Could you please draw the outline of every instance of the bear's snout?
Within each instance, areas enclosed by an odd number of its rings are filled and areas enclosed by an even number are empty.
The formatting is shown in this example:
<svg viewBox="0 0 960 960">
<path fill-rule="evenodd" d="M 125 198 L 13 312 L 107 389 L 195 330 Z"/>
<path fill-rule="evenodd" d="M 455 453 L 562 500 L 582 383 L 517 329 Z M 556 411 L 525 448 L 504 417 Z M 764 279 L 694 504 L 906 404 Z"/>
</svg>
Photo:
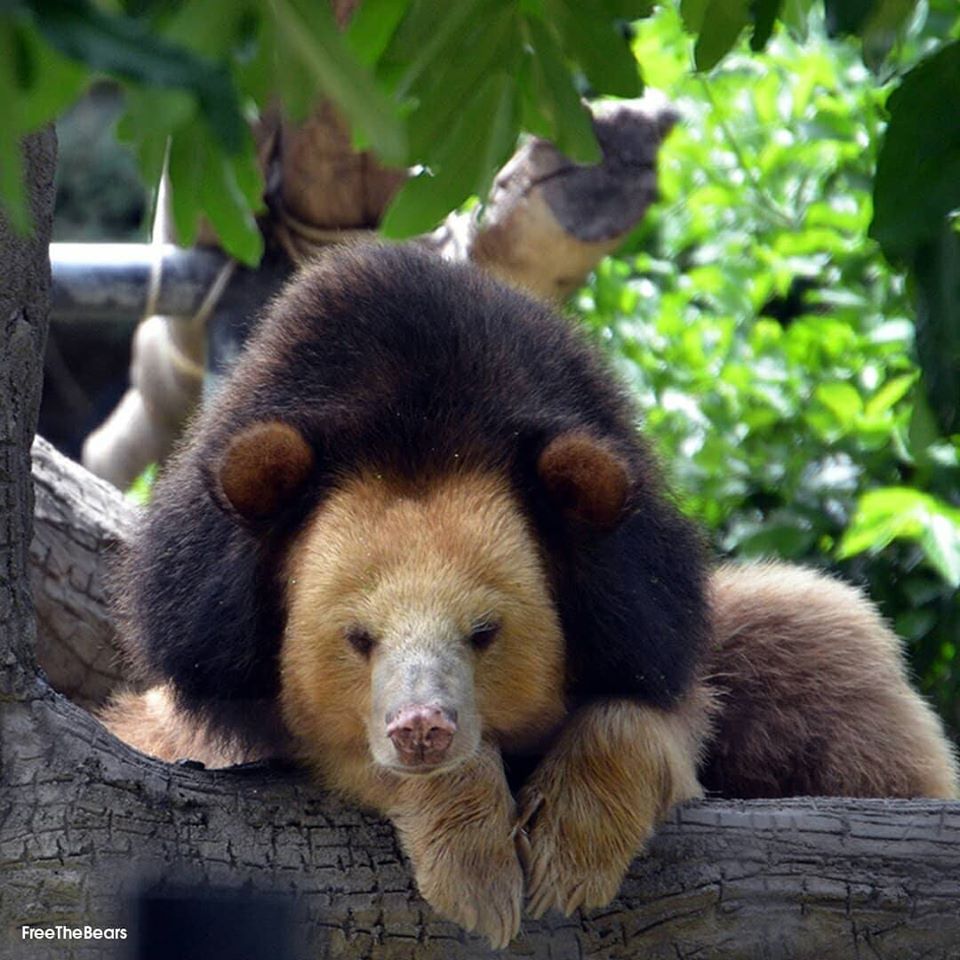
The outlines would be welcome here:
<svg viewBox="0 0 960 960">
<path fill-rule="evenodd" d="M 413 704 L 405 706 L 386 716 L 386 734 L 393 743 L 400 761 L 406 766 L 431 766 L 439 763 L 445 758 L 457 730 L 457 714 L 455 710 L 445 710 L 436 705 Z"/>
</svg>

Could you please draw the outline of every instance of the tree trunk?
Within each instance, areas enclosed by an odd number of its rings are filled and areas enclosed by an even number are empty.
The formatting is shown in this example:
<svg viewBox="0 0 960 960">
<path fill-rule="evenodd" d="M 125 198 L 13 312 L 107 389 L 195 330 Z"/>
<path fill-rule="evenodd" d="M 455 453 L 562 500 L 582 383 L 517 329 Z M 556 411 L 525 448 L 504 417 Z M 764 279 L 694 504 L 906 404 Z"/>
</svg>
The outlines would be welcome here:
<svg viewBox="0 0 960 960">
<path fill-rule="evenodd" d="M 32 670 L 34 622 L 27 568 L 33 501 L 30 473 L 30 447 L 38 416 L 43 351 L 49 318 L 50 274 L 47 252 L 52 224 L 56 139 L 52 129 L 26 139 L 23 146 L 24 173 L 28 187 L 34 231 L 30 238 L 16 235 L 0 209 L 0 351 L 0 577 L 0 696 L 4 702 L 9 694 L 33 689 L 36 681 Z"/>
<path fill-rule="evenodd" d="M 143 882 L 160 880 L 279 892 L 297 901 L 294 956 L 446 960 L 494 956 L 483 942 L 436 918 L 418 897 L 389 824 L 337 803 L 295 772 L 258 768 L 211 772 L 149 761 L 116 741 L 88 713 L 52 690 L 36 673 L 26 564 L 30 529 L 29 446 L 35 420 L 48 279 L 43 252 L 49 220 L 53 138 L 44 134 L 26 145 L 39 232 L 32 241 L 12 238 L 0 222 L 0 316 L 4 322 L 0 472 L 4 506 L 0 595 L 0 870 L 0 912 L 5 958 L 115 958 L 115 943 L 86 939 L 82 928 L 126 927 L 132 941 L 138 934 L 123 903 Z M 535 958 L 698 958 L 960 957 L 960 804 L 919 801 L 800 800 L 781 802 L 706 801 L 685 806 L 659 831 L 647 856 L 636 861 L 616 903 L 598 912 L 525 924 L 523 934 L 504 955 Z M 64 533 L 62 549 L 77 552 L 77 571 L 124 530 L 76 503 L 90 490 L 104 493 L 78 471 L 57 468 L 41 486 L 47 529 Z M 55 577 L 75 615 L 101 622 L 98 587 L 80 577 L 79 599 L 70 595 L 70 575 Z M 24 940 L 24 927 L 67 927 L 60 940 Z M 62 939 L 76 927 L 80 938 Z"/>
</svg>

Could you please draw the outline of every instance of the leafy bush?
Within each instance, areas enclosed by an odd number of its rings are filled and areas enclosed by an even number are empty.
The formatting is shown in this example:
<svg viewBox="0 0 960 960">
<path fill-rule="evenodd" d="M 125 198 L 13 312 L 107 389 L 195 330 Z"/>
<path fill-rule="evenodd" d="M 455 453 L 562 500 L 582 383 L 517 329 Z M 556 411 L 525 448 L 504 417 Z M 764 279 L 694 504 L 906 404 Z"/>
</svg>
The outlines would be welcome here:
<svg viewBox="0 0 960 960">
<path fill-rule="evenodd" d="M 939 439 L 918 384 L 911 305 L 904 275 L 889 266 L 867 233 L 872 214 L 871 190 L 889 85 L 882 85 L 863 67 L 859 47 L 829 40 L 816 20 L 802 43 L 778 31 L 764 54 L 734 53 L 708 77 L 689 73 L 690 44 L 676 10 L 665 9 L 639 24 L 634 46 L 648 83 L 667 91 L 685 118 L 661 151 L 661 199 L 622 253 L 605 261 L 575 304 L 585 320 L 609 346 L 642 399 L 648 430 L 656 439 L 689 511 L 707 525 L 720 552 L 745 557 L 776 555 L 832 569 L 865 586 L 909 644 L 914 670 L 954 731 L 960 730 L 960 660 L 955 649 L 960 630 L 960 532 L 958 442 Z"/>
</svg>

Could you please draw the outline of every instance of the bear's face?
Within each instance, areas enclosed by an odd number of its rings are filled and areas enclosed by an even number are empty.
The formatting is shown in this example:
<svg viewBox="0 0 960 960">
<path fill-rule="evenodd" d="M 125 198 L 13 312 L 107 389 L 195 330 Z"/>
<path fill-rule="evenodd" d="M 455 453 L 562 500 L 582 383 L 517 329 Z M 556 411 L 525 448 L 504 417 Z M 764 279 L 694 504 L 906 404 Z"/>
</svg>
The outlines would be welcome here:
<svg viewBox="0 0 960 960">
<path fill-rule="evenodd" d="M 564 712 L 564 641 L 537 540 L 506 481 L 493 474 L 455 473 L 410 487 L 372 473 L 343 482 L 317 508 L 290 550 L 287 568 L 287 624 L 281 651 L 281 696 L 285 722 L 310 755 L 319 758 L 360 749 L 379 766 L 400 774 L 420 774 L 445 769 L 473 755 L 483 736 L 491 736 L 508 751 L 532 749 L 557 726 Z"/>
</svg>

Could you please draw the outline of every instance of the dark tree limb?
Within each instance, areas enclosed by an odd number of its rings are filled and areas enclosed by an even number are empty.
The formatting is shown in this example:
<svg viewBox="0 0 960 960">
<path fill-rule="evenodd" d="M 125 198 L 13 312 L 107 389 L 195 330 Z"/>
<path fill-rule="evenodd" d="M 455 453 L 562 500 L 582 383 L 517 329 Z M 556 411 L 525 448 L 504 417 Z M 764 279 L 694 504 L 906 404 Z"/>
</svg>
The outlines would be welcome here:
<svg viewBox="0 0 960 960">
<path fill-rule="evenodd" d="M 143 878 L 161 875 L 185 882 L 295 892 L 304 915 L 302 956 L 441 960 L 495 956 L 483 942 L 436 918 L 418 897 L 389 825 L 338 803 L 296 775 L 249 770 L 210 772 L 171 767 L 134 755 L 73 704 L 53 695 L 16 703 L 2 714 L 7 758 L 0 850 L 4 872 L 6 923 L 122 924 L 121 901 Z M 917 801 L 800 800 L 777 802 L 707 801 L 688 805 L 660 830 L 647 857 L 636 860 L 619 899 L 606 910 L 529 923 L 505 955 L 560 960 L 579 958 L 712 958 L 957 957 L 960 943 L 960 805 Z M 59 944 L 56 957 L 103 957 L 91 947 Z"/>
<path fill-rule="evenodd" d="M 0 896 L 3 923 L 120 923 L 120 903 L 144 876 L 174 877 L 189 882 L 294 892 L 304 913 L 302 956 L 444 960 L 493 956 L 483 942 L 436 918 L 417 895 L 389 824 L 344 806 L 295 773 L 258 768 L 206 771 L 173 767 L 139 756 L 111 737 L 92 717 L 54 692 L 35 686 L 21 692 L 3 709 L 4 791 L 0 796 L 0 850 L 5 893 Z M 635 861 L 618 900 L 603 911 L 524 924 L 522 935 L 504 955 L 559 960 L 584 958 L 828 958 L 841 957 L 960 958 L 960 802 L 800 799 L 786 801 L 704 801 L 685 806 L 658 833 L 647 856 Z M 93 573 L 136 514 L 122 497 L 38 441 L 33 450 L 38 505 L 37 538 L 47 546 L 32 555 Z M 85 642 L 110 635 L 98 585 L 69 600 L 60 617 L 48 612 L 64 595 L 53 590 L 37 600 L 42 624 L 70 623 L 71 611 L 94 610 Z M 59 944 L 51 956 L 105 957 L 92 946 Z"/>
</svg>

